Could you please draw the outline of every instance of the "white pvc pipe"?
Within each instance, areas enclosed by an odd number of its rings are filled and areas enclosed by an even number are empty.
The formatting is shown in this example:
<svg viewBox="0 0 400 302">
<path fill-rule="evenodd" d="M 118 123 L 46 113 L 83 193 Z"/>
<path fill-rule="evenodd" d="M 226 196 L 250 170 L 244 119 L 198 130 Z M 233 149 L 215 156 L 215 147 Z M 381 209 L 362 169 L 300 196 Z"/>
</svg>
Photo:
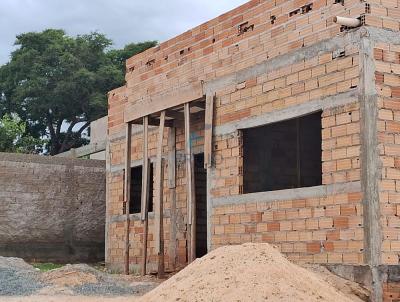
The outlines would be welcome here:
<svg viewBox="0 0 400 302">
<path fill-rule="evenodd" d="M 355 18 L 350 18 L 337 16 L 333 18 L 333 21 L 338 24 L 341 25 L 349 27 L 357 27 L 361 25 L 361 21 L 359 19 Z"/>
</svg>

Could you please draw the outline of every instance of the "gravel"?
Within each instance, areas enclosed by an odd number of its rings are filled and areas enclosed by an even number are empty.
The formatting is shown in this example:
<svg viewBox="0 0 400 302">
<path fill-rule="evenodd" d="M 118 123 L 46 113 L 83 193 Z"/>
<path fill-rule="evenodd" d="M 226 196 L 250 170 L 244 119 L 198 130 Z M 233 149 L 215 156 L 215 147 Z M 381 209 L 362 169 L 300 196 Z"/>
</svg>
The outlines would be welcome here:
<svg viewBox="0 0 400 302">
<path fill-rule="evenodd" d="M 73 292 L 76 294 L 87 296 L 123 296 L 138 295 L 142 295 L 147 292 L 154 288 L 156 286 L 148 285 L 139 285 L 133 286 L 117 284 L 107 283 L 97 283 L 95 284 L 86 284 L 72 288 Z"/>
<path fill-rule="evenodd" d="M 53 294 L 68 291 L 74 295 L 115 297 L 116 296 L 142 295 L 156 287 L 158 283 L 149 281 L 141 282 L 134 282 L 134 280 L 121 276 L 108 274 L 97 270 L 85 264 L 73 265 L 68 265 L 62 268 L 43 273 L 28 264 L 21 259 L 0 257 L 0 296 L 28 296 L 37 294 L 41 294 L 41 290 Z M 82 279 L 79 285 L 69 285 L 56 284 L 58 276 L 69 278 L 76 278 L 77 275 L 73 275 L 74 272 L 79 272 L 78 276 L 89 276 L 85 278 L 77 277 Z M 93 280 L 97 282 L 86 281 L 88 280 Z"/>
<path fill-rule="evenodd" d="M 0 296 L 17 296 L 30 295 L 35 293 L 39 290 L 46 286 L 40 281 L 39 272 L 31 266 L 26 263 L 21 259 L 15 258 L 10 258 L 0 257 Z"/>
</svg>

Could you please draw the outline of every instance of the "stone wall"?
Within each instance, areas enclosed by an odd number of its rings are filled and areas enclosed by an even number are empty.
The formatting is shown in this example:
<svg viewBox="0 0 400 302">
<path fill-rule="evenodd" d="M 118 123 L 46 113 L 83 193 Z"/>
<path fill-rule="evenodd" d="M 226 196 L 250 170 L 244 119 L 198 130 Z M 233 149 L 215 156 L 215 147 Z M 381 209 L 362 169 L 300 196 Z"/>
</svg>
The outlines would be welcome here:
<svg viewBox="0 0 400 302">
<path fill-rule="evenodd" d="M 19 257 L 32 261 L 71 262 L 94 262 L 104 259 L 105 194 L 105 161 L 82 160 L 43 156 L 0 153 L 0 255 Z"/>
</svg>

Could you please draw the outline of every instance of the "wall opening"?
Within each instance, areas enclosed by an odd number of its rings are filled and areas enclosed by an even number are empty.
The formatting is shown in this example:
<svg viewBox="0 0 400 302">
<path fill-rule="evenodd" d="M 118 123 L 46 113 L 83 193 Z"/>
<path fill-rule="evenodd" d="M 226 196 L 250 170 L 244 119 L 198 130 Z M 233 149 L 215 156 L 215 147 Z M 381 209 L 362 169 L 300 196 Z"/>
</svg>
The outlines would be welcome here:
<svg viewBox="0 0 400 302">
<path fill-rule="evenodd" d="M 207 254 L 207 172 L 204 166 L 204 153 L 194 155 L 195 186 L 196 202 L 196 253 L 197 259 Z"/>
<path fill-rule="evenodd" d="M 321 157 L 322 153 L 321 118 L 321 112 L 317 112 L 309 115 L 268 125 L 243 130 L 243 193 L 251 193 L 305 187 L 317 186 L 322 184 L 322 162 Z"/>
<path fill-rule="evenodd" d="M 131 195 L 129 206 L 129 213 L 132 214 L 139 213 L 141 212 L 142 180 L 142 170 L 143 170 L 142 166 L 131 167 L 131 186 L 130 197 Z M 153 212 L 153 180 L 154 182 L 153 175 L 153 166 L 152 162 L 149 166 L 150 179 L 149 186 L 149 212 Z"/>
</svg>

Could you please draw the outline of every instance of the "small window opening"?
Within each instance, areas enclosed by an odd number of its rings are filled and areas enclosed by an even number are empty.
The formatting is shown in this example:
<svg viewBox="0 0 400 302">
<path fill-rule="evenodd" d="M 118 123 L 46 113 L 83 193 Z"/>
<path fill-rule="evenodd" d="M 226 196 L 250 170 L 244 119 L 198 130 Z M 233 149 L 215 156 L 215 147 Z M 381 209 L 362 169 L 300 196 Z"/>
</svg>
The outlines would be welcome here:
<svg viewBox="0 0 400 302">
<path fill-rule="evenodd" d="M 152 68 L 155 64 L 155 59 L 151 59 L 147 61 L 146 64 L 147 68 Z"/>
<path fill-rule="evenodd" d="M 298 14 L 299 12 L 300 14 L 300 9 L 297 9 L 289 13 L 289 17 L 291 17 Z"/>
<path fill-rule="evenodd" d="M 313 3 L 309 4 L 308 4 L 302 7 L 301 10 L 302 14 L 305 14 L 311 11 L 312 11 L 313 5 Z"/>
<path fill-rule="evenodd" d="M 322 153 L 321 148 L 322 144 L 321 129 L 321 112 L 294 119 L 250 129 L 243 130 L 243 193 L 249 193 L 279 190 L 303 187 L 317 186 L 322 184 L 322 166 L 321 157 Z"/>
<path fill-rule="evenodd" d="M 238 27 L 238 35 L 241 35 L 249 31 L 253 31 L 254 29 L 254 24 L 249 25 L 249 22 L 247 22 L 240 24 Z"/>
<path fill-rule="evenodd" d="M 129 210 L 130 214 L 141 213 L 142 184 L 142 175 L 143 169 L 141 165 L 137 167 L 131 167 L 131 186 L 130 197 Z M 150 181 L 149 182 L 149 206 L 148 211 L 153 213 L 153 166 L 152 162 L 149 166 Z"/>
</svg>

